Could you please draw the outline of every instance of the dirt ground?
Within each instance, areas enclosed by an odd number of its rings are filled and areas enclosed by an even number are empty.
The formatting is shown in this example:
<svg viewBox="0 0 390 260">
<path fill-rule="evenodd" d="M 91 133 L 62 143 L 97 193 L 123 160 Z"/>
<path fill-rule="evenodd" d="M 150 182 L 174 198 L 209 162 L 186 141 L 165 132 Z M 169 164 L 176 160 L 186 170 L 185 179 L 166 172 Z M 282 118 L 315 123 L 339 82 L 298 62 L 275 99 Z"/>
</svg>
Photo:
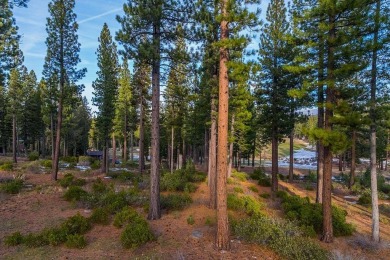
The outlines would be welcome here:
<svg viewBox="0 0 390 260">
<path fill-rule="evenodd" d="M 14 232 L 19 231 L 23 234 L 40 231 L 46 227 L 52 227 L 78 212 L 85 216 L 89 216 L 91 212 L 66 201 L 62 197 L 64 189 L 52 181 L 49 174 L 33 174 L 25 173 L 25 182 L 32 185 L 31 189 L 27 188 L 17 195 L 6 195 L 0 192 L 0 259 L 280 259 L 273 251 L 262 246 L 245 243 L 232 236 L 231 241 L 232 248 L 229 252 L 216 250 L 213 245 L 216 227 L 215 221 L 216 215 L 215 211 L 208 208 L 208 188 L 206 183 L 201 183 L 197 191 L 192 194 L 193 202 L 191 206 L 182 211 L 164 212 L 160 220 L 148 221 L 157 239 L 134 250 L 123 249 L 119 240 L 121 231 L 112 225 L 105 226 L 96 225 L 86 235 L 88 245 L 83 249 L 70 249 L 63 246 L 47 246 L 36 248 L 29 248 L 25 246 L 8 247 L 3 244 L 4 237 Z M 374 246 L 369 241 L 370 227 L 370 214 L 368 208 L 352 204 L 344 200 L 342 192 L 335 193 L 332 202 L 348 210 L 348 221 L 352 222 L 356 227 L 357 232 L 351 237 L 336 238 L 333 244 L 318 243 L 332 252 L 340 259 L 389 259 L 390 251 L 390 218 L 381 215 L 381 235 L 382 241 L 380 246 Z M 314 192 L 305 190 L 299 182 L 292 184 L 280 181 L 280 187 L 298 195 L 314 198 Z M 267 214 L 277 217 L 282 215 L 278 203 L 271 198 L 263 201 L 267 204 Z M 247 188 L 256 184 L 260 194 L 270 192 L 269 188 L 261 187 L 251 180 L 240 184 L 244 188 L 244 193 L 257 195 Z M 89 183 L 100 175 L 95 174 L 83 175 L 80 171 L 77 176 L 86 178 Z M 12 177 L 12 172 L 0 172 L 0 178 Z M 190 226 L 186 220 L 192 214 L 196 224 Z M 248 172 L 252 168 L 243 168 Z M 231 191 L 234 185 L 229 185 Z M 60 179 L 63 173 L 59 173 Z"/>
</svg>

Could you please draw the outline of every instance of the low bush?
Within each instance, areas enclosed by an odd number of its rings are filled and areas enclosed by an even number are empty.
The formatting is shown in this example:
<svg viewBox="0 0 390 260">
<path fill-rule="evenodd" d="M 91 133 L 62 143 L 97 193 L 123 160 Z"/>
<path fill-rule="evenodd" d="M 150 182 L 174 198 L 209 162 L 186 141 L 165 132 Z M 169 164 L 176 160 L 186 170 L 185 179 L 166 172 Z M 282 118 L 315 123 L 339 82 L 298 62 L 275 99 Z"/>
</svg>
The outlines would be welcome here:
<svg viewBox="0 0 390 260">
<path fill-rule="evenodd" d="M 266 175 L 264 169 L 257 169 L 251 174 L 251 178 L 255 180 L 258 180 L 258 184 L 261 186 L 266 187 L 270 187 L 271 185 L 271 178 Z"/>
<path fill-rule="evenodd" d="M 95 179 L 97 180 L 93 182 L 92 187 L 92 191 L 95 193 L 99 193 L 101 194 L 106 192 L 110 190 L 110 187 L 103 182 L 101 178 L 97 178 L 99 179 Z"/>
<path fill-rule="evenodd" d="M 154 239 L 154 237 L 146 220 L 140 217 L 137 217 L 130 223 L 126 226 L 121 235 L 121 241 L 122 245 L 126 248 L 135 248 L 145 243 Z"/>
<path fill-rule="evenodd" d="M 246 181 L 248 177 L 248 175 L 244 172 L 238 172 L 238 171 L 234 169 L 232 170 L 232 174 L 231 176 L 236 179 L 240 181 Z"/>
<path fill-rule="evenodd" d="M 192 225 L 196 224 L 195 223 L 195 219 L 194 221 L 193 215 L 190 215 L 187 219 L 187 224 Z"/>
<path fill-rule="evenodd" d="M 93 161 L 92 157 L 86 156 L 79 156 L 78 159 L 78 164 L 81 165 L 85 166 L 89 166 Z"/>
<path fill-rule="evenodd" d="M 98 160 L 93 161 L 90 165 L 91 169 L 96 170 L 100 168 L 101 166 L 100 161 Z"/>
<path fill-rule="evenodd" d="M 263 206 L 259 201 L 250 196 L 244 196 L 240 197 L 236 194 L 228 194 L 227 201 L 227 207 L 232 210 L 245 212 L 246 214 L 250 216 L 255 215 L 259 215 L 261 214 L 261 210 Z"/>
<path fill-rule="evenodd" d="M 37 151 L 33 151 L 29 153 L 28 156 L 28 160 L 31 161 L 35 161 L 39 159 L 39 153 Z"/>
<path fill-rule="evenodd" d="M 71 186 L 82 186 L 86 184 L 86 181 L 83 179 L 76 178 L 70 173 L 66 173 L 63 178 L 59 180 L 58 181 L 58 182 L 61 186 L 65 188 Z"/>
<path fill-rule="evenodd" d="M 106 176 L 108 176 L 114 179 L 119 179 L 117 180 L 123 181 L 134 180 L 135 176 L 136 178 L 135 174 L 128 171 L 122 170 L 124 171 L 119 171 L 111 172 Z"/>
<path fill-rule="evenodd" d="M 30 162 L 29 162 L 24 165 L 23 165 L 22 169 L 30 173 L 37 174 L 41 173 L 41 169 L 40 162 L 38 161 L 32 161 Z"/>
<path fill-rule="evenodd" d="M 52 168 L 52 160 L 41 160 L 40 162 L 41 166 L 45 167 L 46 168 Z"/>
<path fill-rule="evenodd" d="M 358 204 L 368 206 L 366 205 L 371 205 L 372 202 L 371 195 L 370 193 L 365 192 L 363 193 L 359 196 L 359 198 L 357 202 Z"/>
<path fill-rule="evenodd" d="M 318 233 L 322 232 L 323 217 L 322 212 L 322 205 L 314 203 L 310 203 L 309 198 L 302 198 L 298 196 L 293 196 L 285 195 L 288 193 L 279 193 L 278 196 L 282 198 L 282 207 L 285 213 L 287 218 L 291 220 L 296 221 L 301 225 L 308 227 L 312 227 Z M 346 218 L 347 212 L 336 207 L 332 207 L 332 215 L 333 231 L 335 236 L 346 236 L 351 235 L 354 231 L 354 227 L 350 224 L 346 222 Z"/>
<path fill-rule="evenodd" d="M 83 235 L 77 234 L 73 234 L 75 235 L 68 235 L 65 244 L 67 247 L 72 248 L 82 249 L 82 248 L 86 247 L 87 243 L 85 238 Z"/>
<path fill-rule="evenodd" d="M 311 260 L 312 259 L 329 259 L 328 253 L 317 244 L 304 236 L 304 233 L 297 227 L 291 223 L 287 222 L 279 222 L 261 215 L 257 215 L 246 219 L 242 219 L 238 221 L 231 221 L 233 233 L 240 238 L 252 243 L 256 243 L 268 246 L 284 258 L 289 259 Z"/>
<path fill-rule="evenodd" d="M 252 185 L 247 188 L 253 192 L 258 193 L 259 192 L 258 188 L 254 185 Z"/>
<path fill-rule="evenodd" d="M 237 186 L 233 188 L 234 192 L 237 193 L 243 193 L 244 192 L 242 188 L 243 187 L 239 187 Z"/>
<path fill-rule="evenodd" d="M 138 213 L 132 208 L 128 207 L 125 207 L 115 215 L 113 225 L 118 228 L 120 228 L 132 222 L 135 218 L 139 217 Z"/>
<path fill-rule="evenodd" d="M 270 198 L 270 194 L 268 193 L 263 193 L 259 195 L 261 197 L 265 199 L 266 199 Z"/>
<path fill-rule="evenodd" d="M 99 208 L 101 207 L 93 209 L 92 213 L 89 219 L 91 222 L 92 223 L 98 224 L 107 225 L 110 223 L 110 210 L 106 208 Z"/>
<path fill-rule="evenodd" d="M 7 161 L 3 162 L 0 162 L 0 170 L 5 171 L 12 171 L 13 169 L 13 162 Z"/>
<path fill-rule="evenodd" d="M 78 186 L 69 186 L 67 190 L 64 194 L 63 196 L 66 201 L 80 201 L 80 200 L 88 195 L 88 193 L 80 187 Z"/>
<path fill-rule="evenodd" d="M 38 247 L 47 245 L 51 245 L 56 246 L 61 244 L 66 243 L 67 246 L 77 248 L 83 248 L 86 244 L 85 239 L 81 235 L 85 233 L 90 230 L 91 226 L 90 222 L 86 218 L 82 216 L 79 213 L 74 216 L 70 217 L 59 226 L 54 228 L 46 229 L 38 233 L 30 233 L 24 236 L 19 232 L 14 233 L 10 235 L 5 238 L 5 243 L 10 246 L 14 246 L 16 245 L 23 244 L 29 247 Z"/>
<path fill-rule="evenodd" d="M 181 210 L 183 209 L 192 203 L 192 199 L 190 195 L 188 194 L 182 194 L 179 193 L 175 194 L 161 195 L 161 208 L 169 210 Z"/>
<path fill-rule="evenodd" d="M 77 164 L 78 160 L 78 158 L 74 156 L 64 156 L 66 157 L 61 157 L 60 160 L 61 161 L 72 164 Z"/>
<path fill-rule="evenodd" d="M 10 181 L 2 184 L 0 186 L 0 190 L 6 193 L 11 194 L 16 194 L 20 192 L 23 187 L 23 181 L 19 179 L 14 179 Z"/>
<path fill-rule="evenodd" d="M 16 232 L 10 235 L 5 237 L 4 241 L 5 245 L 10 246 L 16 246 L 22 244 L 23 240 L 23 236 L 20 232 Z"/>
</svg>

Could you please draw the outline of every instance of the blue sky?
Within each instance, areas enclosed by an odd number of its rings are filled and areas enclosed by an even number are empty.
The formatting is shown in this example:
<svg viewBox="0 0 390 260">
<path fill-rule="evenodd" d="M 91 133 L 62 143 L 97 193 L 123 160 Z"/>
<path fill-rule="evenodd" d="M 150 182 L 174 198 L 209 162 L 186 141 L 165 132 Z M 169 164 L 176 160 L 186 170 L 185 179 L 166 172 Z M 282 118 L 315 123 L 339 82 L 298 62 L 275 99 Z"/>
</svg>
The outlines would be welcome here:
<svg viewBox="0 0 390 260">
<path fill-rule="evenodd" d="M 85 89 L 83 95 L 87 97 L 91 106 L 92 88 L 92 83 L 96 78 L 97 64 L 96 51 L 98 47 L 98 38 L 104 23 L 108 24 L 112 36 L 114 37 L 116 32 L 120 27 L 119 23 L 115 20 L 116 15 L 123 15 L 123 10 L 122 8 L 124 1 L 112 0 L 77 0 L 74 12 L 77 14 L 77 21 L 79 25 L 78 35 L 81 46 L 79 67 L 86 67 L 88 71 L 85 78 L 78 82 L 85 85 Z M 45 55 L 46 55 L 46 48 L 45 41 L 47 36 L 46 29 L 46 18 L 49 16 L 48 11 L 48 6 L 49 0 L 30 0 L 28 4 L 28 8 L 14 8 L 14 15 L 21 37 L 21 42 L 20 46 L 24 54 L 24 64 L 30 70 L 34 70 L 39 80 L 41 78 Z"/>
<path fill-rule="evenodd" d="M 78 83 L 85 84 L 85 89 L 83 95 L 87 97 L 94 112 L 96 108 L 92 106 L 91 98 L 93 90 L 92 83 L 96 78 L 96 73 L 98 69 L 97 64 L 96 51 L 99 45 L 98 40 L 103 24 L 107 23 L 113 37 L 120 28 L 120 24 L 115 19 L 116 15 L 123 15 L 123 3 L 128 1 L 122 0 L 76 0 L 76 5 L 74 11 L 77 15 L 79 41 L 81 44 L 79 68 L 86 67 L 88 71 L 85 77 Z M 40 80 L 46 53 L 46 48 L 45 41 L 47 36 L 46 29 L 46 18 L 49 16 L 48 11 L 48 6 L 49 0 L 30 0 L 28 4 L 28 8 L 14 8 L 14 15 L 21 37 L 21 42 L 20 47 L 24 54 L 24 65 L 30 70 L 34 70 Z M 264 16 L 269 0 L 263 0 L 261 4 L 262 16 Z M 254 40 L 248 48 L 258 49 L 258 41 Z M 117 48 L 121 48 L 119 44 Z"/>
</svg>

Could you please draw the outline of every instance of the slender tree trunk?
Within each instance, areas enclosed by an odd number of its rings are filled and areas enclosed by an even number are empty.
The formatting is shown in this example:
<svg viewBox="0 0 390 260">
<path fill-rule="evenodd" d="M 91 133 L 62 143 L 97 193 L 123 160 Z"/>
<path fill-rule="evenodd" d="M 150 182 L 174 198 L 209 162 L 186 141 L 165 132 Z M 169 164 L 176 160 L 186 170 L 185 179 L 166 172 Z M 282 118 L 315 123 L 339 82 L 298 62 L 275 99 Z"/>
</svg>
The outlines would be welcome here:
<svg viewBox="0 0 390 260">
<path fill-rule="evenodd" d="M 271 190 L 275 192 L 276 191 L 278 191 L 278 148 L 278 141 L 277 134 L 276 130 L 273 130 L 272 139 L 272 171 L 272 183 Z"/>
<path fill-rule="evenodd" d="M 123 136 L 124 140 L 123 141 L 123 162 L 127 162 L 128 158 L 127 160 L 128 153 L 127 148 L 128 137 L 127 136 L 127 113 L 125 113 L 125 119 L 124 117 L 125 122 L 125 126 L 123 132 Z M 131 145 L 132 147 L 132 144 Z M 131 150 L 132 152 L 132 149 Z"/>
<path fill-rule="evenodd" d="M 233 158 L 233 146 L 234 134 L 234 130 L 235 116 L 236 115 L 232 114 L 231 129 L 231 135 L 232 141 L 230 142 L 229 153 L 229 158 L 228 173 L 228 177 L 231 177 L 232 170 Z"/>
<path fill-rule="evenodd" d="M 241 156 L 241 152 L 240 148 L 238 148 L 237 155 L 237 171 L 239 171 L 240 173 L 241 169 L 241 163 L 242 159 Z"/>
<path fill-rule="evenodd" d="M 51 157 L 52 161 L 54 160 L 55 150 L 55 143 L 54 126 L 54 120 L 52 112 L 51 114 L 51 119 L 50 117 L 51 121 L 51 146 L 52 150 Z"/>
<path fill-rule="evenodd" d="M 211 105 L 211 127 L 210 134 L 209 153 L 208 182 L 209 186 L 210 196 L 209 205 L 211 209 L 217 209 L 217 179 L 216 181 L 217 175 L 217 136 L 216 109 L 215 100 L 212 96 Z"/>
<path fill-rule="evenodd" d="M 130 160 L 132 162 L 134 161 L 134 132 L 132 130 L 130 135 Z M 126 153 L 128 153 L 127 148 L 126 148 Z M 127 140 L 126 140 L 126 147 L 127 147 Z M 127 154 L 126 154 L 126 158 L 127 158 Z"/>
<path fill-rule="evenodd" d="M 229 228 L 227 209 L 227 180 L 228 132 L 228 97 L 229 99 L 228 90 L 228 85 L 229 85 L 227 64 L 228 60 L 228 49 L 224 47 L 220 47 L 220 55 L 219 59 L 220 63 L 219 68 L 219 93 L 218 126 L 218 139 L 217 162 L 217 224 L 216 247 L 221 250 L 230 250 Z M 220 29 L 221 27 L 221 35 L 220 39 L 223 40 L 228 39 L 228 22 L 224 19 L 222 19 Z M 227 0 L 223 0 L 222 3 L 221 10 L 222 16 L 227 16 Z"/>
<path fill-rule="evenodd" d="M 112 158 L 112 167 L 115 167 L 116 155 L 116 139 L 114 133 L 112 136 L 112 151 L 113 149 Z"/>
<path fill-rule="evenodd" d="M 101 173 L 106 173 L 107 164 L 108 158 L 107 160 L 108 155 L 107 148 L 107 142 L 104 142 L 103 147 L 103 156 L 101 164 Z"/>
<path fill-rule="evenodd" d="M 256 137 L 253 144 L 252 160 L 252 165 L 253 169 L 255 167 L 255 163 L 256 149 Z"/>
<path fill-rule="evenodd" d="M 291 131 L 290 136 L 290 147 L 289 145 L 290 150 L 289 167 L 289 182 L 291 183 L 293 182 L 294 162 L 294 131 L 294 127 Z"/>
<path fill-rule="evenodd" d="M 171 148 L 170 165 L 170 170 L 172 174 L 174 170 L 174 155 L 173 157 L 174 153 L 174 129 L 175 128 L 171 127 Z"/>
<path fill-rule="evenodd" d="M 331 206 L 332 168 L 332 155 L 331 146 L 324 146 L 324 160 L 323 183 L 323 199 L 322 203 L 323 215 L 323 232 L 321 240 L 327 243 L 333 242 L 332 210 Z M 335 66 L 334 53 L 334 46 L 333 46 L 336 34 L 335 25 L 335 17 L 332 13 L 329 16 L 329 27 L 328 54 L 328 85 L 326 91 L 326 101 L 327 105 L 325 111 L 324 129 L 329 132 L 332 131 L 332 124 L 331 119 L 333 116 L 333 109 L 330 104 L 336 104 L 334 95 L 335 81 L 334 70 Z"/>
<path fill-rule="evenodd" d="M 16 163 L 17 163 L 17 153 L 16 155 L 17 147 L 17 135 L 16 126 L 17 122 L 16 121 L 16 117 L 15 112 L 12 116 L 13 127 L 12 128 L 12 137 L 13 143 L 12 141 L 13 151 L 13 162 Z"/>
<path fill-rule="evenodd" d="M 352 138 L 351 155 L 351 169 L 350 173 L 349 190 L 354 185 L 355 181 L 355 169 L 356 163 L 355 165 L 356 149 L 356 132 L 355 128 L 352 132 Z"/>
<path fill-rule="evenodd" d="M 153 220 L 161 219 L 160 200 L 160 153 L 159 155 L 160 147 L 160 129 L 159 125 L 160 93 L 160 50 L 161 46 L 160 39 L 160 25 L 157 21 L 153 26 L 153 33 L 154 51 L 155 57 L 153 62 L 152 71 L 152 127 L 151 150 L 151 158 L 150 191 L 150 205 L 149 210 L 148 219 Z"/>
<path fill-rule="evenodd" d="M 373 47 L 372 65 L 370 87 L 371 87 L 370 110 L 371 125 L 370 126 L 370 162 L 371 184 L 372 210 L 372 240 L 379 243 L 380 239 L 379 214 L 378 201 L 377 179 L 376 162 L 377 157 L 376 154 L 376 98 L 377 63 L 378 35 L 380 23 L 380 13 L 381 1 L 377 0 L 376 3 L 375 24 L 373 43 L 374 49 Z"/>
<path fill-rule="evenodd" d="M 339 165 L 338 163 L 339 171 L 342 172 L 343 170 L 343 154 L 340 154 L 339 157 L 339 161 L 338 159 Z"/>
<path fill-rule="evenodd" d="M 390 134 L 389 135 L 390 131 L 388 131 L 387 136 L 386 151 L 386 156 L 385 167 L 385 171 L 389 170 L 388 169 L 389 152 L 388 148 L 389 144 Z"/>
<path fill-rule="evenodd" d="M 60 154 L 61 133 L 62 122 L 63 100 L 62 94 L 59 94 L 62 96 L 59 98 L 58 109 L 57 122 L 56 135 L 56 139 L 54 147 L 55 149 L 54 155 L 54 159 L 52 163 L 52 178 L 53 180 L 57 180 L 58 166 Z M 60 87 L 61 89 L 64 87 Z M 63 92 L 62 90 L 61 93 Z"/>
<path fill-rule="evenodd" d="M 319 80 L 318 87 L 318 105 L 317 103 L 318 113 L 317 117 L 318 119 L 317 126 L 320 130 L 324 128 L 324 86 L 323 82 L 324 78 L 324 71 L 325 67 L 324 62 L 324 39 L 322 35 L 320 35 L 319 40 L 319 61 L 318 82 Z M 322 203 L 323 189 L 323 180 L 324 158 L 324 148 L 321 142 L 317 140 L 317 180 L 316 199 L 316 203 Z"/>
<path fill-rule="evenodd" d="M 183 148 L 182 155 L 182 164 L 184 168 L 186 165 L 186 149 L 185 142 L 184 138 L 182 138 L 183 142 L 182 140 L 182 150 Z M 207 151 L 205 148 L 205 154 L 206 154 L 206 151 Z M 207 162 L 206 158 L 206 155 L 205 155 L 205 159 Z"/>
<path fill-rule="evenodd" d="M 145 167 L 144 168 L 145 162 L 144 143 L 144 134 L 145 136 L 144 129 L 144 113 L 143 98 L 141 93 L 140 104 L 140 128 L 139 147 L 139 171 L 140 175 L 142 175 Z"/>
<path fill-rule="evenodd" d="M 205 129 L 204 137 L 204 141 L 205 153 L 206 151 L 205 156 L 205 161 L 207 162 L 206 166 L 206 170 L 208 174 L 208 178 L 209 176 L 209 174 L 210 154 L 209 138 L 207 126 Z"/>
</svg>

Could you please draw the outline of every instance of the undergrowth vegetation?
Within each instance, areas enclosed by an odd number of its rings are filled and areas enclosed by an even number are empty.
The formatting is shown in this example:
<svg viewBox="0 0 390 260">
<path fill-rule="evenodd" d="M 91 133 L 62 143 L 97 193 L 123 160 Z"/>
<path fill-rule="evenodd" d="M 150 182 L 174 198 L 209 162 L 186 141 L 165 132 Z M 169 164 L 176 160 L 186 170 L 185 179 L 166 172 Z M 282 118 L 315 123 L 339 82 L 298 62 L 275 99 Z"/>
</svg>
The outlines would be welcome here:
<svg viewBox="0 0 390 260">
<path fill-rule="evenodd" d="M 256 199 L 251 196 L 239 196 L 235 193 L 231 194 L 228 194 L 227 199 L 227 205 L 228 209 L 239 211 L 243 212 L 250 216 L 255 215 L 261 215 L 261 211 L 264 207 L 262 203 Z"/>
<path fill-rule="evenodd" d="M 288 193 L 284 191 L 278 191 L 277 196 L 281 198 L 282 206 L 287 218 L 291 220 L 296 221 L 307 229 L 313 229 L 317 233 L 321 233 L 322 231 L 323 220 L 322 207 L 320 204 L 312 203 L 311 204 L 309 198 L 302 198 L 298 196 L 294 196 L 288 195 Z M 351 235 L 356 230 L 352 225 L 346 222 L 346 218 L 347 212 L 334 206 L 332 208 L 332 215 L 333 231 L 335 236 L 347 236 Z"/>
<path fill-rule="evenodd" d="M 255 215 L 249 218 L 238 220 L 231 220 L 233 234 L 239 238 L 249 242 L 255 243 L 268 246 L 284 258 L 293 260 L 297 259 L 304 260 L 310 260 L 314 259 L 319 260 L 324 259 L 329 259 L 328 253 L 317 244 L 309 239 L 300 228 L 289 222 L 277 221 L 261 215 Z"/>
<path fill-rule="evenodd" d="M 23 187 L 23 180 L 19 179 L 14 179 L 7 182 L 0 184 L 0 191 L 1 191 L 5 193 L 12 194 L 16 194 L 20 192 Z"/>
<path fill-rule="evenodd" d="M 184 168 L 177 170 L 172 173 L 168 172 L 163 172 L 161 179 L 160 187 L 162 191 L 176 191 L 195 192 L 197 187 L 193 184 L 196 183 L 201 182 L 205 180 L 206 176 L 205 174 L 200 172 L 196 171 L 195 167 L 192 163 L 188 163 Z"/>
<path fill-rule="evenodd" d="M 250 177 L 254 180 L 257 180 L 259 185 L 262 186 L 266 187 L 270 187 L 271 185 L 271 179 L 270 177 L 266 175 L 265 171 L 263 168 L 259 168 L 254 170 Z"/>
</svg>

